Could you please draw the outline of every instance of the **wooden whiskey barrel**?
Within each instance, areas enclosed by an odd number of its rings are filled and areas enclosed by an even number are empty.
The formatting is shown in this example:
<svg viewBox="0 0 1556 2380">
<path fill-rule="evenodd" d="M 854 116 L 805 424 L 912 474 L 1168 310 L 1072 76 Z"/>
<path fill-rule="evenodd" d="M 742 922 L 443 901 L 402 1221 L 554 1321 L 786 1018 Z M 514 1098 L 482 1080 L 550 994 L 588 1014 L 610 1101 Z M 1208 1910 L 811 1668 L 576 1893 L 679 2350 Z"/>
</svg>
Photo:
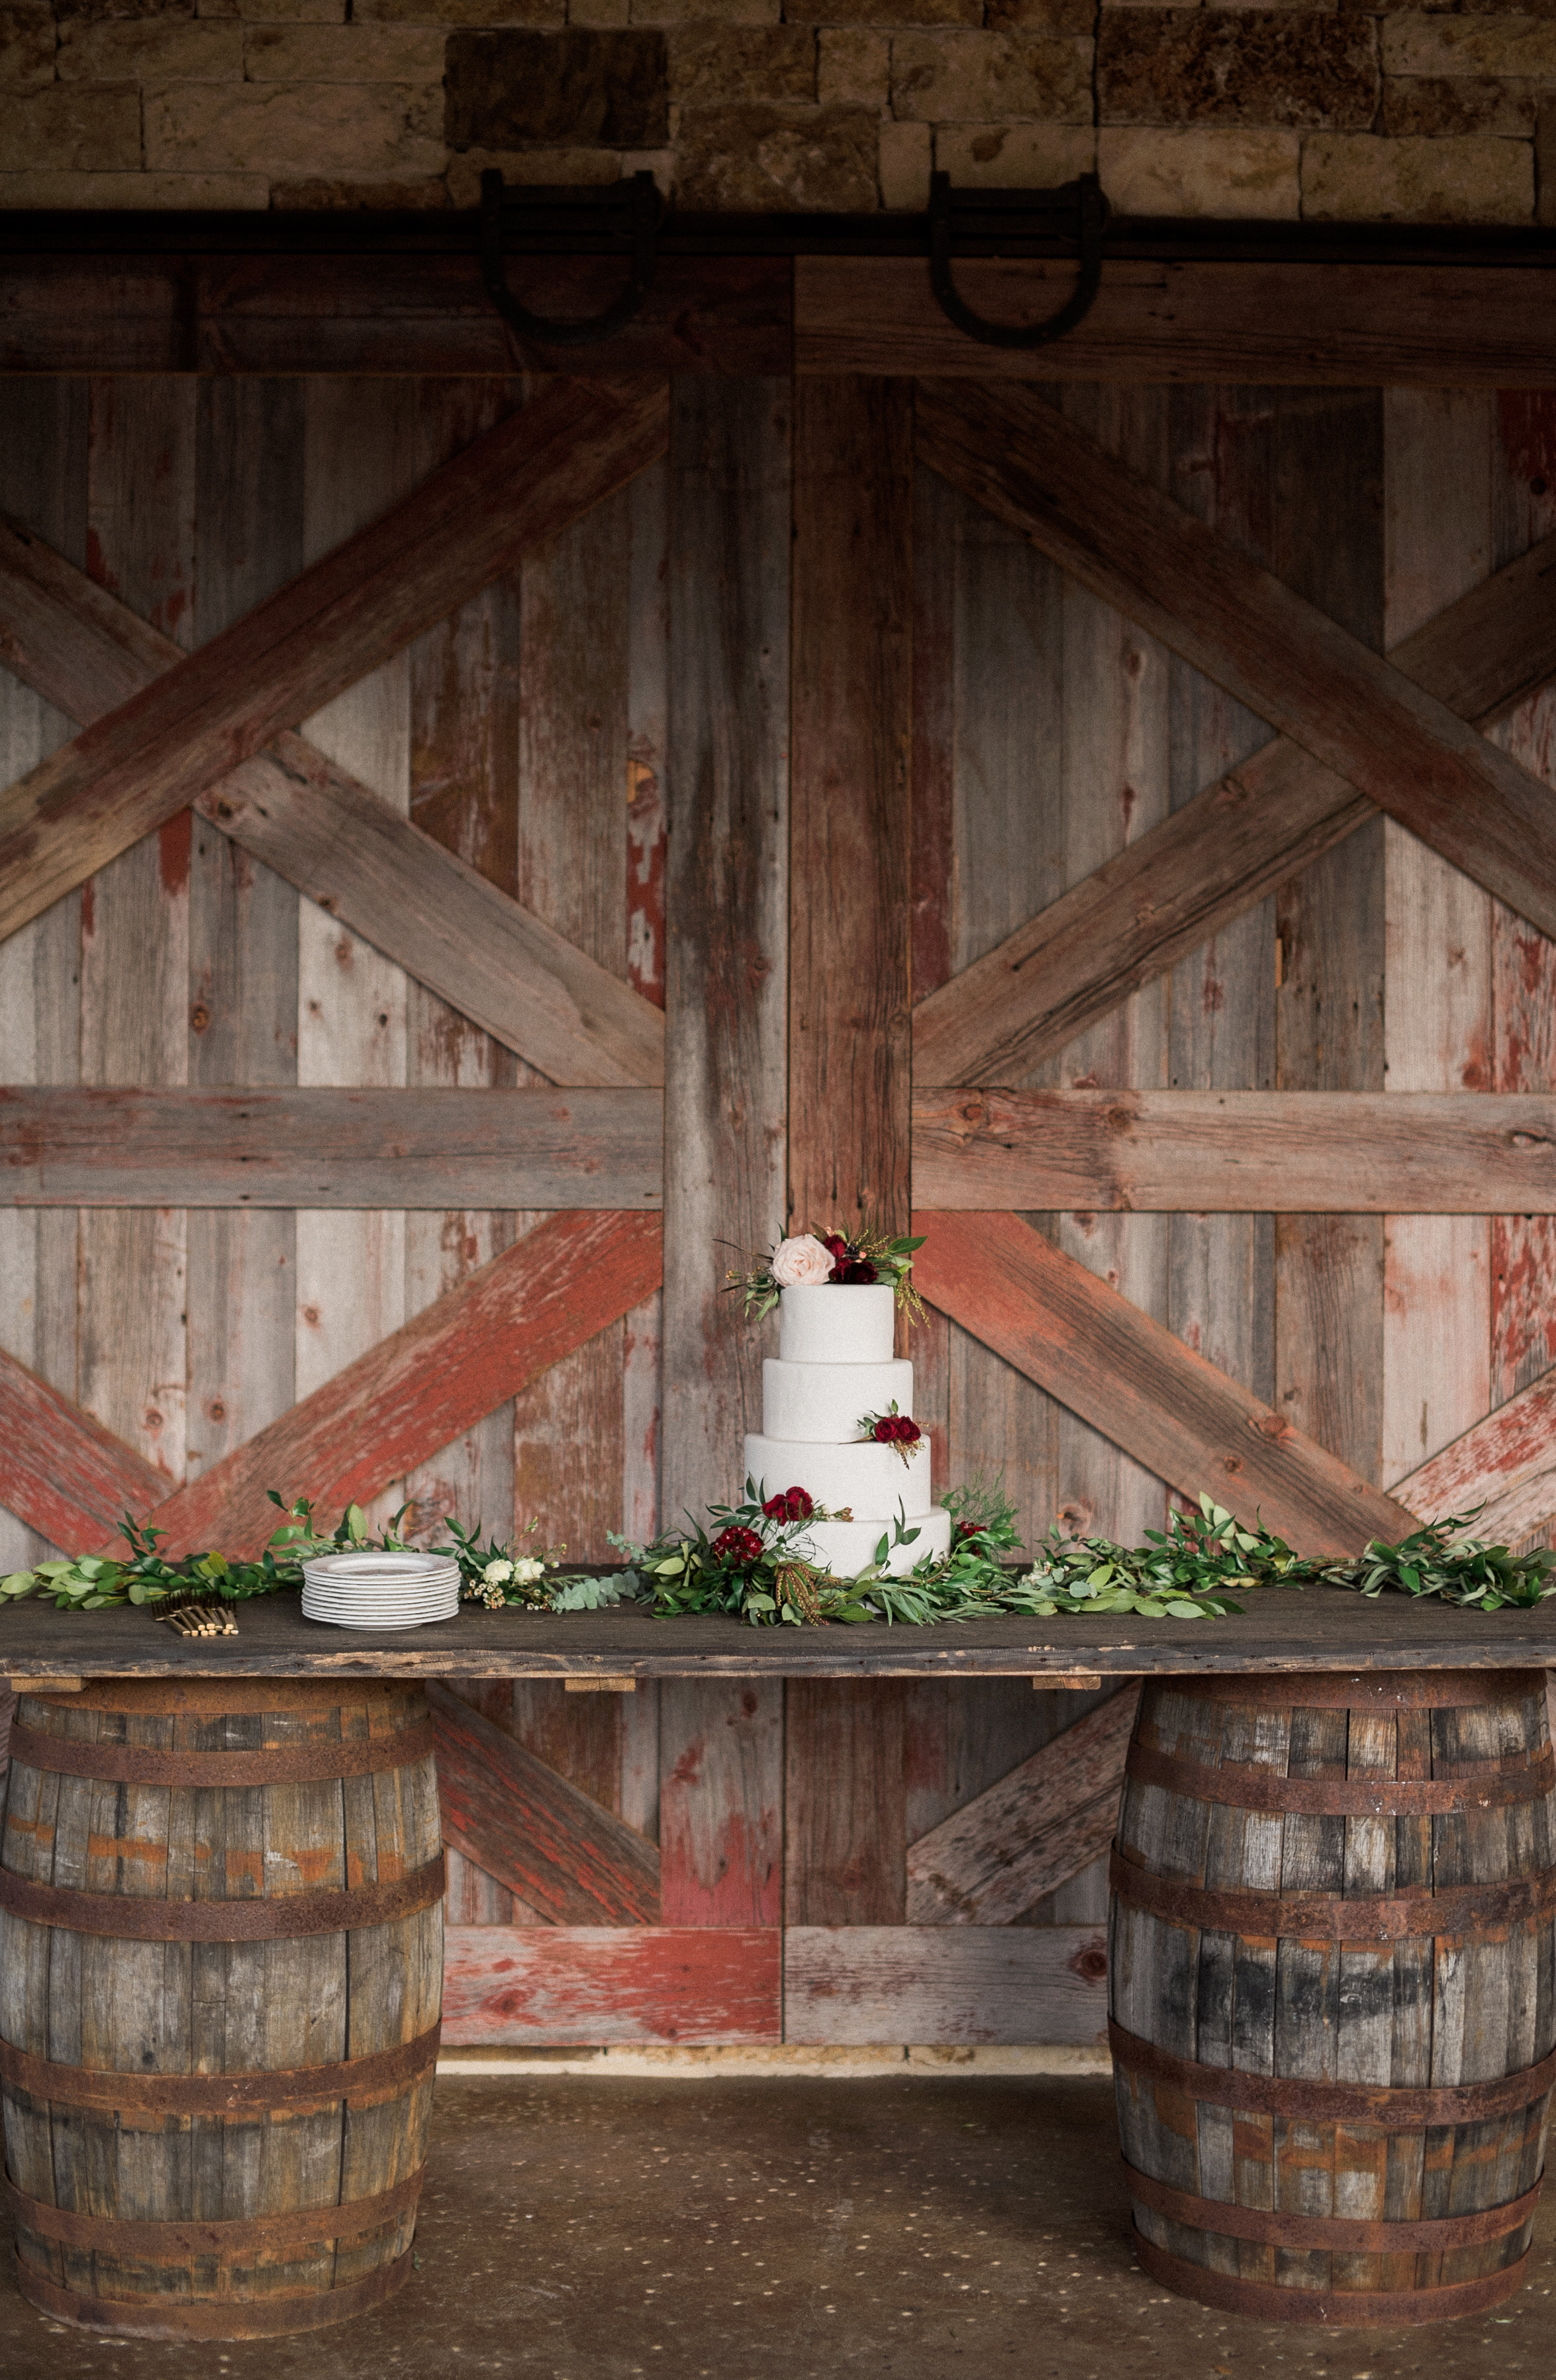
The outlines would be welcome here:
<svg viewBox="0 0 1556 2380">
<path fill-rule="evenodd" d="M 1112 1871 L 1110 2011 L 1118 2110 L 1140 2264 L 1154 2280 L 1208 2304 L 1268 2320 L 1405 2325 L 1482 2312 L 1514 2291 L 1524 2276 L 1541 2172 L 1548 2097 L 1556 2073 L 1556 1803 L 1542 1670 L 1173 1678 L 1146 1684 L 1131 1748 Z"/>
<path fill-rule="evenodd" d="M 238 2338 L 308 2329 L 359 2313 L 406 2279 L 429 2123 L 441 2004 L 443 1858 L 431 1727 L 421 1690 L 376 1682 L 102 1681 L 69 1697 L 19 1696 L 0 1854 L 0 2077 L 20 2291 L 48 2315 L 88 2327 L 148 2338 Z"/>
</svg>

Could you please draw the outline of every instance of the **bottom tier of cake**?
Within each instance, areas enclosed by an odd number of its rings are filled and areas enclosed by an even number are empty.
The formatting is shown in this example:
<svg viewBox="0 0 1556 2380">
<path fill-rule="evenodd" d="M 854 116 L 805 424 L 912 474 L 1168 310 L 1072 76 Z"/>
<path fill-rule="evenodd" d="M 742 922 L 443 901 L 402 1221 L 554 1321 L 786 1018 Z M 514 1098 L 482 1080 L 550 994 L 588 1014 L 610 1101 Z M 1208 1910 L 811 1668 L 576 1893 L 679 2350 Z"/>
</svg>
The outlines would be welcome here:
<svg viewBox="0 0 1556 2380">
<path fill-rule="evenodd" d="M 806 1531 L 805 1543 L 812 1559 L 837 1577 L 852 1578 L 874 1561 L 881 1536 L 892 1536 L 891 1522 L 857 1521 L 812 1523 Z M 905 1574 L 928 1556 L 942 1558 L 950 1550 L 952 1515 L 939 1507 L 927 1513 L 909 1517 L 908 1525 L 918 1532 L 910 1542 L 890 1547 L 887 1568 L 894 1574 Z"/>
</svg>

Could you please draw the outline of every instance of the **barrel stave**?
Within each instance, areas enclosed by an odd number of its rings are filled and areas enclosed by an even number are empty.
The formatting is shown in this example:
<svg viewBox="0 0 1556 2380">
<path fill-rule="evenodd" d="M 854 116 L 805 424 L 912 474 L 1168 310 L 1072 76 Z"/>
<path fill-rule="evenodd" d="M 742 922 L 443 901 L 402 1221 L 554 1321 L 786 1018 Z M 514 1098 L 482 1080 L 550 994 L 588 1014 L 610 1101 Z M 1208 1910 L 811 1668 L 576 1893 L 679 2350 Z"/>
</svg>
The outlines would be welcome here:
<svg viewBox="0 0 1556 2380">
<path fill-rule="evenodd" d="M 1197 2063 L 1293 2080 L 1377 2082 L 1397 2088 L 1497 2079 L 1539 2063 L 1556 2037 L 1556 1938 L 1550 1918 L 1520 1920 L 1462 1940 L 1425 1936 L 1390 1945 L 1246 1939 L 1156 1916 L 1116 1900 L 1111 1917 L 1115 2019 L 1124 2028 Z M 1494 2208 L 1528 2192 L 1541 2170 L 1544 2106 L 1485 2122 L 1423 2132 L 1233 2111 L 1136 2076 L 1121 2062 L 1116 2080 L 1124 2153 L 1141 2171 L 1199 2197 L 1294 2215 L 1394 2221 Z M 1214 1889 L 1386 1894 L 1538 1876 L 1551 1867 L 1553 1796 L 1428 1815 L 1252 1811 L 1130 1778 L 1120 1814 L 1119 1847 L 1146 1868 Z M 1260 1681 L 1243 1705 L 1231 1685 L 1147 1686 L 1136 1743 L 1213 1767 L 1230 1762 L 1295 1778 L 1394 1779 L 1526 1770 L 1547 1735 L 1543 1679 L 1511 1677 L 1501 1698 L 1476 1680 L 1428 1681 L 1428 1707 L 1411 1707 L 1416 1681 L 1368 1681 L 1346 1707 L 1347 1680 L 1314 1681 L 1311 1702 L 1282 1707 L 1276 1681 Z M 1148 2240 L 1191 2265 L 1303 2292 L 1396 2291 L 1498 2273 L 1521 2260 L 1531 2229 L 1434 2254 L 1268 2247 L 1171 2220 L 1137 2203 L 1136 2223 Z M 1192 2021 L 1185 2022 L 1185 1974 L 1193 1963 Z"/>
<path fill-rule="evenodd" d="M 54 2062 L 138 2073 L 259 2072 L 352 2059 L 423 2034 L 436 2021 L 441 1993 L 441 1905 L 376 1926 L 286 1940 L 147 1943 L 69 1932 L 0 1912 L 0 2035 Z M 427 1755 L 375 1776 L 217 1787 L 110 1782 L 14 1766 L 0 1859 L 18 1876 L 134 1897 L 210 1900 L 334 1889 L 396 1877 L 438 1857 L 436 1775 Z M 236 2219 L 372 2195 L 417 2172 L 423 2159 L 432 2085 L 430 2071 L 412 2086 L 388 2085 L 360 2107 L 339 2099 L 249 2116 L 166 2117 L 40 2105 L 11 2085 L 4 2093 L 7 2163 L 18 2186 L 44 2204 L 125 2219 Z M 173 1752 L 254 1751 L 397 1733 L 425 1714 L 417 1688 L 272 1686 L 237 1681 L 225 1688 L 180 1687 L 172 1711 L 120 1709 L 105 1687 L 67 1706 L 25 1697 L 18 1717 L 43 1734 Z M 336 2249 L 322 2213 L 316 2242 L 274 2253 L 115 2255 L 63 2245 L 18 2226 L 21 2262 L 83 2297 L 169 2299 L 315 2290 L 302 2320 L 327 2319 L 327 2293 L 346 2277 L 371 2276 L 410 2243 L 413 2206 Z M 268 1708 L 279 1690 L 295 1707 Z M 346 1796 L 360 1813 L 348 1827 Z"/>
</svg>

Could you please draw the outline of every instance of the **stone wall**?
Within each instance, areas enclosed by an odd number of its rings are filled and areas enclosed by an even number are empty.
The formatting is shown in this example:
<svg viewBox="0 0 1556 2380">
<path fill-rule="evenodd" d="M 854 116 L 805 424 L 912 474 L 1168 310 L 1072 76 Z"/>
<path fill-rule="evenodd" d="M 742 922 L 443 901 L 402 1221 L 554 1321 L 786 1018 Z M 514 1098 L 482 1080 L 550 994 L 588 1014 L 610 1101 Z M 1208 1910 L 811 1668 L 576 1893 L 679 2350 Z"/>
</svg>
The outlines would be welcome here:
<svg viewBox="0 0 1556 2380">
<path fill-rule="evenodd" d="M 961 184 L 1042 185 L 1095 164 L 1115 206 L 1127 212 L 1491 223 L 1556 220 L 1556 0 L 1462 0 L 1442 7 L 1342 0 L 1272 7 L 1080 0 L 0 0 L 0 204 L 15 207 L 470 206 L 483 165 L 501 164 L 511 181 L 602 182 L 646 164 L 689 208 L 864 210 L 921 207 L 932 164 Z"/>
</svg>

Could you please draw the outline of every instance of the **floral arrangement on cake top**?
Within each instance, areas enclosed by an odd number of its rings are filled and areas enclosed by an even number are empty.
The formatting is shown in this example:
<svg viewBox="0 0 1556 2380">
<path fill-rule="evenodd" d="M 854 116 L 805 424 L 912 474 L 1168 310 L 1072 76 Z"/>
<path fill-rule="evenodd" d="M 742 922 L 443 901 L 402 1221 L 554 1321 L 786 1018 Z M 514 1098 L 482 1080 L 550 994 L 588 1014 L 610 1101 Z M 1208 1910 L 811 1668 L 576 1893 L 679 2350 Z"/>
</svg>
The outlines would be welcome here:
<svg viewBox="0 0 1556 2380">
<path fill-rule="evenodd" d="M 760 1319 L 777 1305 L 784 1289 L 827 1285 L 892 1287 L 896 1304 L 913 1323 L 922 1318 L 923 1308 L 911 1280 L 912 1259 L 924 1239 L 868 1229 L 852 1239 L 838 1232 L 810 1232 L 783 1239 L 767 1257 L 748 1258 L 747 1271 L 729 1270 L 725 1285 L 742 1292 L 747 1320 Z"/>
</svg>

